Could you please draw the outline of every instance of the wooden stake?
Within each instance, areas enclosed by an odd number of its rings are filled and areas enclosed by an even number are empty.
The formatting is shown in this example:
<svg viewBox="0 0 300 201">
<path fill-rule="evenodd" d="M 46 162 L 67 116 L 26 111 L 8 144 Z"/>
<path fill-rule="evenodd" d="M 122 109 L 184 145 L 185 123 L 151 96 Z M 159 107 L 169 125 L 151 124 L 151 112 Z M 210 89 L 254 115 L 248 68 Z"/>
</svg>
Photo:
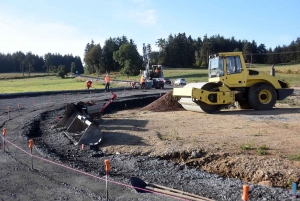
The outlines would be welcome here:
<svg viewBox="0 0 300 201">
<path fill-rule="evenodd" d="M 10 120 L 10 107 L 7 107 L 8 111 L 8 120 Z"/>
<path fill-rule="evenodd" d="M 110 169 L 110 166 L 109 161 L 107 158 L 104 162 L 106 167 L 105 166 L 106 174 L 106 200 L 108 201 L 108 173 Z"/>
<path fill-rule="evenodd" d="M 34 142 L 31 138 L 29 141 L 29 145 L 31 157 L 31 165 L 33 171 L 33 159 L 32 154 L 33 142 Z"/>
<path fill-rule="evenodd" d="M 6 132 L 6 128 L 3 128 L 3 137 L 4 135 L 3 140 L 3 149 L 5 152 L 5 140 Z"/>
<path fill-rule="evenodd" d="M 249 187 L 248 185 L 243 185 L 243 191 L 242 200 L 244 201 L 248 201 L 248 197 Z"/>
</svg>

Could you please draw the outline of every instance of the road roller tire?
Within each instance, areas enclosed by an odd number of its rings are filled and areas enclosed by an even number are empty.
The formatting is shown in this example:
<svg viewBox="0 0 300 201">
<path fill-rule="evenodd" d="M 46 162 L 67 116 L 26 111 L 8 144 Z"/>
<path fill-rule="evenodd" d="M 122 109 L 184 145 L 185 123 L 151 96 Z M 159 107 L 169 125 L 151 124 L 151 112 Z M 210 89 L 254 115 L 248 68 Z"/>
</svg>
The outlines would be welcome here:
<svg viewBox="0 0 300 201">
<path fill-rule="evenodd" d="M 248 93 L 248 100 L 249 104 L 253 109 L 258 110 L 269 110 L 273 108 L 276 103 L 277 99 L 277 95 L 276 90 L 272 86 L 267 83 L 257 83 L 251 87 Z"/>
<path fill-rule="evenodd" d="M 236 101 L 235 104 L 236 108 L 241 109 L 252 109 L 252 108 L 249 103 L 248 101 Z"/>
</svg>

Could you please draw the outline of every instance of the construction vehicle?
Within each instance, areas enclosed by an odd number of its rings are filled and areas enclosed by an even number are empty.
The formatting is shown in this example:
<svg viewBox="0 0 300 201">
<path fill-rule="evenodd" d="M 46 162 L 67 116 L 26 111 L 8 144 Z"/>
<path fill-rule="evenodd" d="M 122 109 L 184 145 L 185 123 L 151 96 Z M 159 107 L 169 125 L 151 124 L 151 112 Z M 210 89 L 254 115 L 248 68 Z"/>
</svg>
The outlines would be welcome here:
<svg viewBox="0 0 300 201">
<path fill-rule="evenodd" d="M 173 88 L 173 95 L 186 110 L 210 113 L 217 113 L 225 107 L 236 102 L 240 109 L 269 110 L 273 108 L 277 100 L 282 100 L 293 93 L 293 90 L 287 82 L 279 79 L 274 76 L 254 70 L 247 69 L 244 60 L 242 52 L 223 52 L 210 56 L 209 61 L 208 72 L 209 82 L 190 83 L 181 88 Z"/>
<path fill-rule="evenodd" d="M 108 107 L 108 105 L 114 101 L 117 97 L 116 93 L 111 92 L 113 97 L 108 100 L 104 105 L 98 104 L 98 105 L 91 102 L 83 102 L 68 104 L 65 113 L 64 117 L 53 127 L 56 128 L 62 128 L 62 127 L 66 128 L 66 132 L 63 133 L 76 145 L 98 145 L 101 141 L 103 137 L 101 131 L 99 123 L 94 120 L 94 118 L 99 117 L 104 114 L 104 110 Z"/>
<path fill-rule="evenodd" d="M 149 65 L 150 61 L 145 44 L 143 44 L 143 66 L 145 66 L 145 71 L 143 71 L 143 74 L 145 78 L 145 88 L 149 89 L 152 88 L 160 89 L 164 88 L 163 73 L 162 65 L 152 65 L 152 69 L 150 69 Z"/>
</svg>

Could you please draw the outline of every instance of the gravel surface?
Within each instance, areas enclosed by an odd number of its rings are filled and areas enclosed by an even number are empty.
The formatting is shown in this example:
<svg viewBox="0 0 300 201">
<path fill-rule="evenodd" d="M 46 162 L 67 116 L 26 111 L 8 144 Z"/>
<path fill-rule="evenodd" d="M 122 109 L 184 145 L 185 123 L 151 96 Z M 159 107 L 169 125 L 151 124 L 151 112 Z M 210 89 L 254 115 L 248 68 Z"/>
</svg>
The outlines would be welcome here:
<svg viewBox="0 0 300 201">
<path fill-rule="evenodd" d="M 110 200 L 175 200 L 175 198 L 151 193 L 138 193 L 130 187 L 130 177 L 135 176 L 149 182 L 181 190 L 216 200 L 241 200 L 243 182 L 237 179 L 231 179 L 208 173 L 197 169 L 160 159 L 147 156 L 139 156 L 118 154 L 114 155 L 108 154 L 101 150 L 87 147 L 83 150 L 76 146 L 63 134 L 64 129 L 51 129 L 57 122 L 57 117 L 63 115 L 65 103 L 92 100 L 98 104 L 112 97 L 110 93 L 103 93 L 99 94 L 78 94 L 74 95 L 68 94 L 65 100 L 63 95 L 57 95 L 33 97 L 25 97 L 14 99 L 0 99 L 0 128 L 8 128 L 7 139 L 24 149 L 28 151 L 28 139 L 33 138 L 35 142 L 34 154 L 38 156 L 78 170 L 86 172 L 98 177 L 93 178 L 34 158 L 34 170 L 31 170 L 31 162 L 25 153 L 17 149 L 12 145 L 8 145 L 9 150 L 0 153 L 0 172 L 1 176 L 0 180 L 2 184 L 0 190 L 1 196 L 0 200 L 105 200 L 105 182 L 104 159 L 110 159 L 111 169 L 109 177 L 110 181 L 108 185 Z M 292 200 L 291 191 L 285 189 L 250 184 L 249 200 Z M 132 90 L 117 93 L 119 101 L 143 96 L 152 96 L 168 92 L 168 90 L 150 90 L 142 91 Z M 260 118 L 276 118 L 276 116 L 263 116 Z M 8 116 L 7 107 L 11 108 Z M 120 185 L 118 182 L 129 186 Z M 17 103 L 21 104 L 19 109 Z"/>
</svg>

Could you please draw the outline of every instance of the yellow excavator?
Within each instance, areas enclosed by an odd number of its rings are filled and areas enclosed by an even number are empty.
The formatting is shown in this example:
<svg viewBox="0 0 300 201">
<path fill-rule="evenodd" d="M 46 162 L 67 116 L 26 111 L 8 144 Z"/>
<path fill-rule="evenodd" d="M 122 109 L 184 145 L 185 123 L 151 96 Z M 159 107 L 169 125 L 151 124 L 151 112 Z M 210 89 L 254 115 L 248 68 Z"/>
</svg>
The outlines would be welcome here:
<svg viewBox="0 0 300 201">
<path fill-rule="evenodd" d="M 271 75 L 253 70 L 247 69 L 242 52 L 223 52 L 210 56 L 209 60 L 208 71 L 209 82 L 190 83 L 181 88 L 173 88 L 173 96 L 186 110 L 200 112 L 213 113 L 217 113 L 225 107 L 236 102 L 240 109 L 269 110 L 273 108 L 277 100 L 282 100 L 293 93 L 294 89 L 291 88 L 288 82 L 279 79 Z"/>
</svg>

